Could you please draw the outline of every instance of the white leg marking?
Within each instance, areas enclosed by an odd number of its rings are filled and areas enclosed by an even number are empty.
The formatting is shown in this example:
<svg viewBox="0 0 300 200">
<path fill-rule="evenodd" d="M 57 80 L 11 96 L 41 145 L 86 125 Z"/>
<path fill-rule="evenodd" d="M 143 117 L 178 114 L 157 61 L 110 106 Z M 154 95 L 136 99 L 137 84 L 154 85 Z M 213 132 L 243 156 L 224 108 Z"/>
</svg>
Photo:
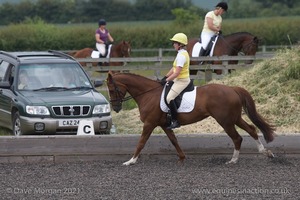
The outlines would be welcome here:
<svg viewBox="0 0 300 200">
<path fill-rule="evenodd" d="M 234 163 L 233 164 L 237 163 L 237 162 L 239 158 L 239 150 L 234 149 L 233 155 L 231 160 L 225 163 L 228 164 Z"/>
<path fill-rule="evenodd" d="M 123 165 L 127 165 L 126 166 L 130 165 L 135 164 L 138 158 L 139 157 L 134 158 L 133 156 L 129 161 L 123 163 Z"/>
<path fill-rule="evenodd" d="M 261 142 L 260 139 L 254 141 L 256 142 L 259 153 L 263 153 L 262 154 L 267 156 L 268 157 L 273 158 L 275 157 L 273 153 L 269 150 L 266 149 Z"/>
<path fill-rule="evenodd" d="M 259 153 L 264 153 L 266 150 L 260 140 L 260 139 L 254 141 L 256 142 Z"/>
</svg>

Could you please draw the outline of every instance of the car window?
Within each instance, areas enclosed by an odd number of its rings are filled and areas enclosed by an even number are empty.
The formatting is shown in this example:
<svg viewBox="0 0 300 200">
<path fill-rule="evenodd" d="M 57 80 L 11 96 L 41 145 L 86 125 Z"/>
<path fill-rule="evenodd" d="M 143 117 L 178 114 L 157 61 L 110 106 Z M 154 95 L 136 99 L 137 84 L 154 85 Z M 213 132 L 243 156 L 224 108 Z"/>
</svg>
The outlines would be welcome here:
<svg viewBox="0 0 300 200">
<path fill-rule="evenodd" d="M 9 63 L 5 61 L 2 61 L 0 65 L 0 81 L 2 82 L 7 80 L 6 78 L 7 70 L 9 66 Z"/>
<path fill-rule="evenodd" d="M 34 90 L 43 88 L 58 87 L 70 88 L 79 87 L 92 87 L 88 78 L 84 72 L 79 65 L 69 64 L 56 64 L 51 63 L 47 64 L 42 64 L 20 65 L 19 72 L 18 89 Z M 26 87 L 25 85 L 22 81 L 26 81 Z M 23 77 L 26 76 L 26 78 Z"/>
</svg>

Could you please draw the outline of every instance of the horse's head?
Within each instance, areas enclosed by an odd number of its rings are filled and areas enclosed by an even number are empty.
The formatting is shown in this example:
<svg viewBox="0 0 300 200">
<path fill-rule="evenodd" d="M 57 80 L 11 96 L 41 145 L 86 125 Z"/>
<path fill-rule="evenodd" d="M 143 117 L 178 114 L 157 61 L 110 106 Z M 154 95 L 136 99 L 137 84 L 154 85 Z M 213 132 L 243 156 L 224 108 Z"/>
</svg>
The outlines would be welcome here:
<svg viewBox="0 0 300 200">
<path fill-rule="evenodd" d="M 122 41 L 120 44 L 120 53 L 122 56 L 123 57 L 130 57 L 131 50 L 131 46 L 129 41 Z"/>
<path fill-rule="evenodd" d="M 244 42 L 242 48 L 243 53 L 246 55 L 255 55 L 258 49 L 259 39 L 255 36 L 253 36 L 250 40 L 249 42 L 249 40 Z M 253 61 L 254 60 L 250 60 L 245 62 L 247 64 L 251 64 Z"/>
<path fill-rule="evenodd" d="M 118 113 L 122 108 L 122 102 L 124 101 L 127 90 L 125 86 L 117 81 L 118 80 L 114 79 L 114 73 L 110 71 L 109 73 L 108 71 L 107 84 L 108 90 L 109 92 L 110 102 L 114 111 Z"/>
</svg>

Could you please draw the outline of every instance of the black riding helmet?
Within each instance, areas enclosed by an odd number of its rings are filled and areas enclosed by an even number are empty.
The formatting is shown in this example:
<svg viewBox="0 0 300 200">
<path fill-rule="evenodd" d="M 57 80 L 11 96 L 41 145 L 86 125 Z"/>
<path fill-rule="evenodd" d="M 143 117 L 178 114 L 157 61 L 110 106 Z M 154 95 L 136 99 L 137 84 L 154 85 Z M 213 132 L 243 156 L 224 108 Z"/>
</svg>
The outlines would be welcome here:
<svg viewBox="0 0 300 200">
<path fill-rule="evenodd" d="M 104 19 L 100 19 L 98 22 L 99 26 L 104 25 L 106 25 L 106 21 Z"/>
<path fill-rule="evenodd" d="M 221 2 L 217 4 L 216 7 L 219 7 L 226 11 L 228 10 L 228 6 L 226 2 Z"/>
</svg>

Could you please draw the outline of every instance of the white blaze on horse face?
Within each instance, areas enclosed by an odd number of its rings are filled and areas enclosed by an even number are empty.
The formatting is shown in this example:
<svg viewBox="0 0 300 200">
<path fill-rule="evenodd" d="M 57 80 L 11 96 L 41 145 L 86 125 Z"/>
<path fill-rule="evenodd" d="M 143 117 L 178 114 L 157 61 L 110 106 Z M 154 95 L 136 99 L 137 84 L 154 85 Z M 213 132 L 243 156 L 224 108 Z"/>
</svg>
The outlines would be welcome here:
<svg viewBox="0 0 300 200">
<path fill-rule="evenodd" d="M 237 163 L 237 162 L 239 158 L 239 150 L 234 149 L 234 152 L 231 160 L 227 162 L 226 163 L 226 164 L 230 164 L 233 163 L 233 164 Z"/>
<path fill-rule="evenodd" d="M 133 156 L 129 161 L 123 163 L 123 165 L 127 165 L 126 166 L 130 165 L 135 164 L 138 158 L 139 157 L 134 158 Z"/>
</svg>

